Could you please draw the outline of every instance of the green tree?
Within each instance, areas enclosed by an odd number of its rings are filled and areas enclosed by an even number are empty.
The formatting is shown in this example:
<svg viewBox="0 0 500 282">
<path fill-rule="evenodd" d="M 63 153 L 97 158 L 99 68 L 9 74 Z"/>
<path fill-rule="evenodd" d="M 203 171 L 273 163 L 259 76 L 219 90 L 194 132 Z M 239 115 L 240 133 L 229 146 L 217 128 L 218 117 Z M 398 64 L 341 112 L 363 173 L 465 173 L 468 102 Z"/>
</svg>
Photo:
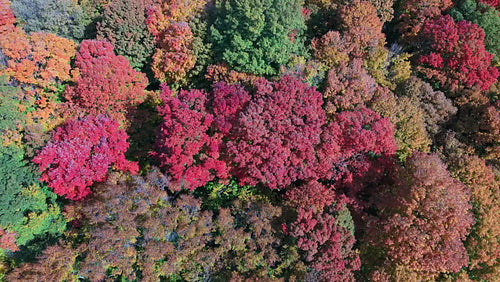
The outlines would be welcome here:
<svg viewBox="0 0 500 282">
<path fill-rule="evenodd" d="M 286 64 L 292 54 L 304 55 L 303 34 L 305 27 L 304 18 L 301 11 L 301 1 L 297 0 L 219 0 L 216 4 L 216 9 L 215 13 L 216 19 L 214 24 L 211 28 L 212 42 L 214 46 L 217 60 L 226 61 L 230 67 L 238 71 L 249 72 L 259 75 L 272 75 L 277 74 L 280 65 Z"/>
<path fill-rule="evenodd" d="M 38 235 L 42 236 L 46 234 L 56 234 L 64 231 L 66 224 L 62 216 L 59 206 L 55 203 L 56 195 L 40 184 L 37 179 L 39 175 L 36 172 L 35 168 L 24 160 L 24 150 L 20 143 L 21 134 L 17 131 L 23 127 L 24 113 L 19 111 L 19 105 L 17 88 L 6 85 L 6 77 L 0 77 L 0 134 L 2 138 L 0 142 L 0 228 L 17 234 L 16 245 L 21 246 L 26 245 Z"/>
</svg>

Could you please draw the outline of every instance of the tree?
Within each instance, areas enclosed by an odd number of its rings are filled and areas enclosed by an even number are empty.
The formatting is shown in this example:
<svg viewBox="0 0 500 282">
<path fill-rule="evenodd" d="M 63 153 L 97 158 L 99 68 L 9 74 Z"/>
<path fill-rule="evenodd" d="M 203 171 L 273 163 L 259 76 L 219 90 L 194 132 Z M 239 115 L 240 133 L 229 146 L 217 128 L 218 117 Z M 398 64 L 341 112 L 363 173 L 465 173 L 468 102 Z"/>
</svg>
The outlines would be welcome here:
<svg viewBox="0 0 500 282">
<path fill-rule="evenodd" d="M 15 25 L 15 17 L 10 7 L 11 4 L 9 0 L 1 0 L 0 3 L 0 35 L 4 35 L 6 33 L 12 32 L 15 28 L 14 23 Z"/>
<path fill-rule="evenodd" d="M 161 38 L 157 40 L 158 47 L 153 57 L 153 63 L 152 68 L 156 78 L 163 82 L 171 83 L 181 81 L 186 76 L 188 71 L 194 67 L 196 59 L 192 51 L 193 35 L 191 29 L 187 23 L 182 22 L 180 23 L 174 23 L 164 30 Z"/>
<path fill-rule="evenodd" d="M 432 143 L 426 130 L 425 115 L 423 108 L 417 97 L 397 97 L 391 92 L 386 89 L 380 89 L 370 103 L 371 108 L 383 116 L 389 118 L 390 122 L 395 125 L 395 137 L 398 149 L 396 153 L 400 160 L 404 160 L 415 151 L 429 152 L 429 146 Z"/>
<path fill-rule="evenodd" d="M 371 99 L 377 89 L 377 85 L 375 81 L 366 71 L 363 67 L 363 61 L 360 59 L 354 59 L 348 63 L 342 62 L 336 67 L 333 67 L 328 73 L 325 90 L 323 96 L 326 100 L 325 109 L 328 114 L 333 114 L 336 112 L 344 110 L 351 110 L 357 106 L 362 105 Z"/>
<path fill-rule="evenodd" d="M 258 75 L 276 75 L 281 65 L 285 65 L 292 54 L 304 55 L 303 38 L 303 33 L 305 29 L 304 18 L 302 14 L 300 1 L 296 0 L 279 1 L 275 0 L 261 0 L 257 1 L 249 0 L 240 1 L 229 0 L 225 1 L 216 1 L 215 22 L 211 29 L 212 41 L 215 51 L 217 60 L 226 62 L 231 68 L 237 71 L 252 73 Z"/>
<path fill-rule="evenodd" d="M 319 144 L 322 127 L 325 121 L 325 113 L 321 107 L 322 103 L 321 94 L 298 79 L 288 76 L 284 76 L 277 82 L 270 82 L 263 78 L 255 81 L 253 97 L 246 108 L 238 116 L 238 124 L 230 135 L 227 144 L 228 161 L 230 162 L 232 172 L 239 180 L 241 184 L 255 185 L 261 183 L 272 189 L 283 188 L 296 180 L 316 177 L 315 169 L 318 164 L 315 155 L 315 146 Z"/>
<path fill-rule="evenodd" d="M 425 21 L 439 17 L 442 13 L 453 6 L 453 1 L 451 0 L 410 0 L 403 0 L 399 5 L 398 9 L 396 9 L 396 18 L 399 18 L 398 28 L 405 42 L 411 44 L 418 35 Z"/>
<path fill-rule="evenodd" d="M 37 257 L 39 263 L 23 263 L 20 267 L 16 268 L 5 277 L 11 281 L 24 281 L 29 280 L 34 281 L 38 280 L 51 281 L 56 281 L 69 280 L 73 278 L 72 272 L 74 268 L 75 261 L 78 255 L 77 250 L 73 249 L 61 240 L 55 245 L 47 247 L 42 254 Z"/>
<path fill-rule="evenodd" d="M 359 270 L 361 263 L 358 255 L 353 247 L 355 241 L 353 223 L 348 209 L 343 205 L 332 206 L 327 206 L 317 211 L 304 207 L 299 206 L 297 209 L 297 217 L 295 221 L 288 225 L 284 225 L 285 232 L 290 236 L 296 238 L 298 246 L 307 265 L 317 272 L 318 281 L 354 281 L 354 271 Z"/>
<path fill-rule="evenodd" d="M 56 89 L 55 84 L 64 81 L 71 80 L 70 71 L 71 67 L 70 62 L 74 56 L 76 51 L 76 44 L 72 41 L 55 35 L 50 33 L 34 33 L 27 35 L 17 27 L 14 32 L 6 33 L 0 42 L 0 50 L 7 62 L 7 68 L 0 70 L 0 75 L 4 74 L 9 76 L 13 79 L 22 84 L 27 84 L 40 88 L 48 88 L 52 90 Z"/>
<path fill-rule="evenodd" d="M 95 182 L 102 182 L 106 179 L 111 163 L 118 170 L 136 173 L 138 169 L 137 164 L 126 160 L 124 154 L 128 148 L 127 137 L 126 133 L 118 128 L 119 124 L 106 116 L 100 115 L 73 119 L 55 130 L 49 143 L 33 158 L 33 162 L 39 166 L 39 170 L 42 174 L 40 180 L 48 183 L 49 187 L 57 194 L 72 200 L 81 200 L 91 193 L 90 186 Z"/>
<path fill-rule="evenodd" d="M 495 178 L 492 168 L 486 165 L 485 161 L 474 155 L 463 155 L 454 153 L 450 156 L 449 161 L 451 174 L 465 184 L 471 191 L 471 196 L 472 212 L 474 213 L 475 221 L 465 243 L 470 260 L 468 267 L 469 277 L 476 277 L 486 280 L 494 280 L 499 277 L 500 273 L 498 269 L 499 265 L 500 252 L 500 226 L 498 223 L 498 215 L 500 215 L 500 187 L 498 182 Z"/>
<path fill-rule="evenodd" d="M 159 114 L 163 117 L 163 121 L 158 131 L 155 143 L 155 151 L 151 153 L 160 163 L 176 183 L 178 188 L 183 188 L 191 190 L 204 185 L 215 177 L 224 178 L 228 177 L 226 165 L 219 158 L 222 135 L 216 133 L 210 136 L 208 132 L 214 119 L 213 115 L 207 112 L 205 105 L 207 101 L 207 94 L 201 90 L 180 91 L 176 96 L 172 97 L 173 92 L 164 84 L 161 95 L 163 105 L 158 107 Z"/>
<path fill-rule="evenodd" d="M 425 22 L 421 32 L 422 37 L 428 47 L 418 60 L 418 65 L 417 70 L 428 79 L 438 82 L 443 89 L 453 92 L 457 91 L 465 87 L 470 88 L 475 87 L 486 90 L 495 82 L 499 74 L 496 67 L 491 66 L 492 55 L 485 50 L 484 43 L 484 33 L 477 25 L 463 20 L 455 23 L 449 15 L 439 17 L 435 20 Z"/>
<path fill-rule="evenodd" d="M 348 40 L 352 47 L 350 55 L 357 57 L 364 57 L 372 50 L 381 45 L 385 45 L 385 36 L 382 32 L 383 23 L 377 15 L 375 7 L 368 1 L 356 0 L 350 4 L 342 6 L 339 10 L 339 14 L 344 38 Z"/>
<path fill-rule="evenodd" d="M 461 183 L 452 177 L 437 155 L 428 155 L 424 153 L 414 153 L 406 162 L 404 168 L 395 170 L 394 182 L 383 188 L 376 203 L 378 215 L 367 222 L 367 244 L 371 245 L 371 252 L 366 254 L 370 256 L 379 254 L 382 258 L 386 258 L 381 270 L 390 276 L 395 275 L 393 271 L 398 266 L 402 267 L 421 276 L 424 280 L 434 277 L 440 273 L 457 272 L 469 262 L 464 241 L 474 221 L 470 209 L 469 199 L 470 195 L 469 190 Z M 381 232 L 373 232 L 376 230 L 384 230 Z"/>
<path fill-rule="evenodd" d="M 85 40 L 80 44 L 80 48 L 76 56 L 74 73 L 75 71 L 76 76 L 74 85 L 67 87 L 64 95 L 69 105 L 76 105 L 78 110 L 94 115 L 101 114 L 108 114 L 109 116 L 122 124 L 126 123 L 127 115 L 135 106 L 141 102 L 145 95 L 145 88 L 148 82 L 144 74 L 136 71 L 132 68 L 126 58 L 122 56 L 116 56 L 113 52 L 113 46 L 107 41 Z"/>
<path fill-rule="evenodd" d="M 398 87 L 395 92 L 398 96 L 405 96 L 417 102 L 423 111 L 423 116 L 425 123 L 426 129 L 430 136 L 431 137 L 437 134 L 442 126 L 457 112 L 457 108 L 453 104 L 451 100 L 447 98 L 443 92 L 433 90 L 430 84 L 427 83 L 416 77 L 412 76 Z"/>
<path fill-rule="evenodd" d="M 491 53 L 496 55 L 500 54 L 500 16 L 497 10 L 494 8 L 481 3 L 477 3 L 473 0 L 463 0 L 458 2 L 450 12 L 450 14 L 456 22 L 462 20 L 466 20 L 476 24 L 483 29 L 485 35 L 484 42 L 486 50 Z"/>
<path fill-rule="evenodd" d="M 56 195 L 37 181 L 38 175 L 34 167 L 25 160 L 25 153 L 21 143 L 22 133 L 26 120 L 26 115 L 21 109 L 21 104 L 18 98 L 20 90 L 6 84 L 5 77 L 0 77 L 0 132 L 3 136 L 0 140 L 0 228 L 4 233 L 2 237 L 3 242 L 9 244 L 10 251 L 16 251 L 13 244 L 19 247 L 28 245 L 36 238 L 42 238 L 47 235 L 58 235 L 66 229 L 66 223 L 56 202 Z M 13 233 L 17 234 L 14 239 Z"/>
<path fill-rule="evenodd" d="M 125 57 L 130 63 L 133 68 L 141 68 L 145 66 L 152 55 L 154 51 L 154 45 L 153 36 L 149 33 L 146 23 L 146 11 L 148 6 L 153 1 L 149 0 L 122 0 L 118 1 L 113 1 L 109 4 L 105 6 L 102 16 L 102 20 L 97 25 L 97 40 L 108 40 L 114 47 L 116 53 Z"/>
<path fill-rule="evenodd" d="M 12 9 L 24 30 L 29 33 L 34 32 L 45 32 L 52 33 L 70 39 L 80 40 L 84 38 L 85 26 L 90 22 L 80 6 L 79 7 L 75 1 L 69 0 L 13 0 L 11 5 Z"/>
<path fill-rule="evenodd" d="M 371 168 L 371 159 L 370 155 L 391 156 L 396 152 L 396 143 L 394 139 L 394 127 L 387 118 L 383 118 L 377 113 L 372 110 L 362 107 L 358 109 L 351 111 L 343 111 L 334 116 L 333 120 L 324 127 L 321 137 L 321 143 L 318 147 L 317 154 L 321 166 L 317 168 L 317 172 L 322 178 L 339 180 L 338 188 L 344 185 L 352 185 L 354 178 L 361 178 L 362 174 Z M 352 189 L 354 194 L 359 191 Z M 358 176 L 353 178 L 353 174 Z"/>
<path fill-rule="evenodd" d="M 193 1 L 189 0 L 176 1 L 170 0 L 163 0 L 148 8 L 146 23 L 150 32 L 154 37 L 157 47 L 153 58 L 152 69 L 156 78 L 162 82 L 171 83 L 176 83 L 183 82 L 188 72 L 195 66 L 196 58 L 194 51 L 195 47 L 193 34 L 188 22 L 201 13 L 206 3 L 206 0 L 197 0 Z"/>
<path fill-rule="evenodd" d="M 486 4 L 494 8 L 497 8 L 497 10 L 500 6 L 500 1 L 496 0 L 479 0 L 478 2 Z"/>
</svg>

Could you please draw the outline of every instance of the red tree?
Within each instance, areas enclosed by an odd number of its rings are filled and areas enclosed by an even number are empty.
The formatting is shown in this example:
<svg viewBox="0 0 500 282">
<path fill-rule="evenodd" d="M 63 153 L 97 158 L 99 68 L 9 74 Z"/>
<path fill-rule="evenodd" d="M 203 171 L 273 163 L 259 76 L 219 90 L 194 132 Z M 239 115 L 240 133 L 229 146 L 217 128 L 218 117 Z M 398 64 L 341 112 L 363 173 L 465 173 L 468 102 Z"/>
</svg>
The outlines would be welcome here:
<svg viewBox="0 0 500 282">
<path fill-rule="evenodd" d="M 344 214 L 325 208 L 325 211 L 316 212 L 312 210 L 299 207 L 296 221 L 291 224 L 287 233 L 297 239 L 298 248 L 304 252 L 305 261 L 316 271 L 319 273 L 319 281 L 354 281 L 353 271 L 359 270 L 361 263 L 358 255 L 353 248 L 355 241 L 353 230 L 343 223 L 352 224 L 352 219 L 348 216 L 349 212 L 344 209 Z"/>
<path fill-rule="evenodd" d="M 493 55 L 487 52 L 484 45 L 484 31 L 476 25 L 464 20 L 455 23 L 449 14 L 424 23 L 421 33 L 422 39 L 426 41 L 428 47 L 418 61 L 419 65 L 416 69 L 429 79 L 437 81 L 445 89 L 456 91 L 466 87 L 470 88 L 475 87 L 486 90 L 495 82 L 499 74 L 496 67 L 491 66 L 491 62 Z"/>
<path fill-rule="evenodd" d="M 138 169 L 137 164 L 126 160 L 124 154 L 128 148 L 127 137 L 125 131 L 119 129 L 119 124 L 104 115 L 86 117 L 72 120 L 55 130 L 49 143 L 33 158 L 33 162 L 39 165 L 39 169 L 42 173 L 40 180 L 47 182 L 49 187 L 57 194 L 72 200 L 80 200 L 91 193 L 90 186 L 95 182 L 101 182 L 105 180 L 111 165 L 118 170 L 136 173 Z"/>
<path fill-rule="evenodd" d="M 355 111 L 345 111 L 340 113 L 335 116 L 333 121 L 326 126 L 321 137 L 322 143 L 318 150 L 318 155 L 321 165 L 321 175 L 326 178 L 338 178 L 342 176 L 344 172 L 349 171 L 348 166 L 358 162 L 361 164 L 368 160 L 368 154 L 392 156 L 396 151 L 396 145 L 394 137 L 394 127 L 387 118 L 383 118 L 377 113 L 367 108 L 361 108 Z M 351 175 L 348 179 L 353 179 Z"/>
<path fill-rule="evenodd" d="M 237 126 L 238 118 L 239 113 L 246 108 L 251 98 L 247 91 L 241 86 L 237 84 L 229 85 L 224 82 L 219 82 L 214 85 L 211 99 L 215 125 L 216 129 L 224 135 L 229 135 L 232 129 L 235 130 L 235 126 Z"/>
<path fill-rule="evenodd" d="M 201 90 L 180 91 L 178 95 L 172 97 L 173 92 L 167 87 L 163 86 L 161 97 L 163 105 L 158 107 L 159 114 L 164 117 L 158 132 L 155 144 L 156 151 L 151 154 L 159 160 L 162 167 L 166 168 L 167 174 L 183 188 L 192 190 L 205 184 L 216 177 L 224 178 L 228 177 L 225 163 L 219 160 L 219 153 L 221 142 L 221 136 L 217 134 L 210 136 L 208 131 L 213 121 L 213 116 L 205 110 L 208 95 Z"/>
<path fill-rule="evenodd" d="M 394 184 L 384 188 L 377 205 L 380 212 L 379 217 L 369 222 L 369 228 L 366 234 L 370 236 L 369 241 L 380 235 L 380 241 L 373 244 L 385 249 L 388 264 L 385 266 L 401 265 L 415 272 L 431 276 L 443 272 L 457 272 L 464 266 L 468 265 L 468 257 L 463 241 L 468 233 L 474 221 L 470 211 L 471 206 L 469 202 L 470 192 L 462 183 L 452 177 L 437 155 L 429 155 L 422 153 L 416 153 L 406 160 L 405 167 L 395 171 Z"/>
<path fill-rule="evenodd" d="M 270 82 L 262 78 L 254 82 L 255 92 L 248 106 L 238 117 L 238 125 L 231 135 L 227 147 L 234 175 L 238 177 L 241 183 L 253 185 L 261 182 L 272 189 L 282 188 L 299 179 L 315 178 L 317 162 L 315 156 L 315 147 L 320 141 L 321 130 L 325 120 L 325 113 L 321 107 L 322 103 L 321 94 L 298 79 L 288 76 L 284 76 L 277 82 Z"/>
<path fill-rule="evenodd" d="M 121 122 L 126 120 L 125 114 L 142 100 L 145 95 L 145 87 L 149 84 L 145 75 L 132 69 L 127 59 L 122 56 L 116 56 L 113 52 L 113 46 L 106 41 L 86 40 L 80 44 L 80 49 L 77 53 L 75 63 L 76 69 L 74 70 L 76 78 L 75 85 L 67 88 L 65 96 L 69 103 L 76 105 L 88 114 L 107 114 L 114 119 Z"/>
</svg>

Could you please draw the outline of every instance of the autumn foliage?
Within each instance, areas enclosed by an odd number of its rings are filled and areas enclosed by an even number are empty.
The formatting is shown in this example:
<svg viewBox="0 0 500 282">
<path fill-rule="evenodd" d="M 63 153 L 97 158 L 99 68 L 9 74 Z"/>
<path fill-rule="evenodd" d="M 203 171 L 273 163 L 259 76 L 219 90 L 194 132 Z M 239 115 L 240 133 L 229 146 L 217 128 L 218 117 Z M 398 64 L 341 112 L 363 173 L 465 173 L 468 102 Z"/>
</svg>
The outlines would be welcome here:
<svg viewBox="0 0 500 282">
<path fill-rule="evenodd" d="M 315 155 L 315 147 L 320 143 L 320 136 L 325 119 L 325 115 L 321 107 L 322 103 L 321 94 L 314 89 L 294 78 L 286 76 L 277 82 L 271 82 L 264 79 L 257 80 L 254 85 L 255 91 L 253 98 L 245 109 L 238 117 L 237 126 L 230 136 L 230 140 L 227 144 L 227 152 L 231 158 L 231 170 L 239 179 L 241 183 L 253 185 L 261 183 L 273 189 L 285 187 L 295 180 L 304 179 L 316 176 L 315 168 L 318 164 Z"/>
<path fill-rule="evenodd" d="M 0 0 L 0 280 L 12 281 L 350 281 L 500 281 L 500 104 L 499 59 L 500 25 L 499 0 L 27 0 Z"/>
<path fill-rule="evenodd" d="M 436 155 L 427 155 L 423 153 L 415 153 L 406 161 L 405 167 L 396 172 L 394 184 L 386 189 L 385 195 L 380 198 L 378 205 L 380 213 L 377 219 L 368 224 L 372 228 L 382 228 L 381 241 L 373 243 L 385 251 L 387 259 L 382 271 L 391 275 L 391 270 L 394 265 L 404 266 L 413 272 L 418 273 L 428 279 L 441 272 L 457 272 L 469 262 L 466 249 L 463 243 L 474 221 L 472 215 L 469 211 L 471 207 L 469 203 L 470 191 L 467 187 L 452 177 L 444 165 Z"/>
<path fill-rule="evenodd" d="M 41 181 L 47 182 L 49 186 L 57 194 L 73 200 L 80 200 L 91 193 L 90 186 L 95 182 L 101 182 L 105 180 L 109 169 L 112 163 L 117 170 L 128 171 L 135 173 L 138 169 L 137 164 L 126 160 L 124 154 L 128 148 L 127 137 L 126 133 L 118 128 L 118 123 L 105 116 L 100 115 L 75 119 L 68 122 L 55 130 L 49 143 L 38 153 L 33 162 L 39 165 L 39 169 L 42 173 Z"/>
<path fill-rule="evenodd" d="M 163 105 L 158 108 L 159 114 L 163 117 L 163 121 L 158 131 L 155 145 L 156 150 L 153 154 L 174 180 L 179 183 L 180 187 L 192 190 L 205 184 L 216 176 L 223 178 L 227 177 L 227 169 L 225 163 L 219 160 L 221 141 L 221 135 L 215 134 L 211 136 L 207 133 L 214 119 L 213 115 L 206 111 L 205 106 L 207 94 L 201 90 L 180 91 L 174 98 L 172 90 L 165 86 L 161 95 Z"/>
<path fill-rule="evenodd" d="M 484 33 L 477 25 L 463 20 L 456 23 L 449 15 L 425 22 L 422 28 L 421 35 L 427 46 L 425 53 L 419 57 L 417 70 L 430 80 L 438 82 L 443 89 L 453 91 L 457 91 L 464 88 L 470 88 L 475 87 L 486 90 L 495 82 L 499 74 L 496 67 L 491 66 L 492 55 L 485 50 L 484 41 Z"/>
<path fill-rule="evenodd" d="M 69 86 L 64 94 L 66 98 L 71 105 L 75 105 L 82 111 L 86 113 L 95 115 L 100 114 L 107 114 L 114 119 L 122 123 L 126 120 L 126 115 L 135 106 L 140 103 L 145 95 L 145 89 L 147 82 L 145 75 L 132 69 L 126 58 L 122 56 L 116 56 L 113 52 L 113 46 L 107 41 L 85 40 L 81 44 L 75 60 L 75 68 L 73 71 L 75 78 L 75 82 L 73 86 Z"/>
</svg>

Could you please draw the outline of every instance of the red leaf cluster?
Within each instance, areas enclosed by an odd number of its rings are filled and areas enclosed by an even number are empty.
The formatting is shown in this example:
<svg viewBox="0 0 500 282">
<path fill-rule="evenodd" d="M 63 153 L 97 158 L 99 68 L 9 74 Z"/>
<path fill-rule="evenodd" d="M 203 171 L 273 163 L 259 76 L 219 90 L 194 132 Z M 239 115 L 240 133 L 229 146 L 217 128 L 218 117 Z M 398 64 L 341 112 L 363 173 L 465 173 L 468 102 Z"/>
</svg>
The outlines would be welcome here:
<svg viewBox="0 0 500 282">
<path fill-rule="evenodd" d="M 355 242 L 354 234 L 348 229 L 340 225 L 335 217 L 327 212 L 322 212 L 318 213 L 311 210 L 298 207 L 298 216 L 295 222 L 291 224 L 289 234 L 297 239 L 297 244 L 300 250 L 305 251 L 305 260 L 314 269 L 320 273 L 319 276 L 320 281 L 354 281 L 353 271 L 359 270 L 361 263 L 358 254 L 352 249 Z"/>
<path fill-rule="evenodd" d="M 353 177 L 351 173 L 343 174 L 349 171 L 348 166 L 353 165 L 357 166 L 359 171 L 359 165 L 368 166 L 369 164 L 364 157 L 370 153 L 376 155 L 385 155 L 390 156 L 395 154 L 397 148 L 394 138 L 394 127 L 387 118 L 383 118 L 377 113 L 367 108 L 361 108 L 355 111 L 344 111 L 336 115 L 333 121 L 326 125 L 321 137 L 322 143 L 318 150 L 318 155 L 321 165 L 318 169 L 323 177 L 328 178 L 332 178 L 347 177 L 346 181 Z"/>
<path fill-rule="evenodd" d="M 125 122 L 127 112 L 143 100 L 148 82 L 145 75 L 132 69 L 126 57 L 114 55 L 113 47 L 108 41 L 86 40 L 80 44 L 80 48 L 76 56 L 74 74 L 76 78 L 74 86 L 69 86 L 65 92 L 65 96 L 69 103 L 76 105 L 85 112 L 92 115 L 101 114 L 107 114 L 112 118 L 122 123 Z"/>
<path fill-rule="evenodd" d="M 238 126 L 231 135 L 227 145 L 227 150 L 232 162 L 234 175 L 239 178 L 241 183 L 253 185 L 262 183 L 273 189 L 282 188 L 299 179 L 305 179 L 316 176 L 317 161 L 315 155 L 315 147 L 320 141 L 320 136 L 325 119 L 325 115 L 321 107 L 323 102 L 320 93 L 299 80 L 289 76 L 283 76 L 279 82 L 271 82 L 261 78 L 254 83 L 255 92 L 248 106 L 238 117 Z"/>
<path fill-rule="evenodd" d="M 207 94 L 201 90 L 182 91 L 173 98 L 173 93 L 168 87 L 164 86 L 160 97 L 164 104 L 158 107 L 158 112 L 163 118 L 155 143 L 156 151 L 152 153 L 159 161 L 161 165 L 178 185 L 191 190 L 204 185 L 215 177 L 226 178 L 227 174 L 225 163 L 219 160 L 219 152 L 221 144 L 221 137 L 218 133 L 211 136 L 207 133 L 214 119 L 213 115 L 206 111 Z M 224 109 L 220 105 L 218 109 Z"/>
<path fill-rule="evenodd" d="M 111 163 L 118 170 L 136 173 L 138 169 L 137 164 L 126 160 L 124 154 L 128 148 L 127 137 L 126 133 L 119 129 L 119 124 L 104 115 L 86 117 L 72 120 L 55 130 L 49 143 L 34 157 L 33 162 L 39 165 L 39 169 L 42 173 L 40 180 L 47 182 L 49 187 L 57 194 L 72 200 L 80 200 L 91 193 L 90 186 L 95 182 L 101 182 L 106 179 Z"/>
<path fill-rule="evenodd" d="M 476 25 L 464 20 L 455 23 L 451 16 L 445 15 L 434 20 L 426 21 L 423 26 L 421 33 L 422 38 L 428 42 L 429 47 L 424 54 L 418 60 L 419 66 L 416 68 L 429 79 L 437 81 L 445 89 L 456 91 L 466 87 L 470 88 L 475 87 L 486 90 L 495 82 L 499 74 L 496 67 L 491 66 L 492 55 L 485 50 L 483 30 Z"/>
</svg>

